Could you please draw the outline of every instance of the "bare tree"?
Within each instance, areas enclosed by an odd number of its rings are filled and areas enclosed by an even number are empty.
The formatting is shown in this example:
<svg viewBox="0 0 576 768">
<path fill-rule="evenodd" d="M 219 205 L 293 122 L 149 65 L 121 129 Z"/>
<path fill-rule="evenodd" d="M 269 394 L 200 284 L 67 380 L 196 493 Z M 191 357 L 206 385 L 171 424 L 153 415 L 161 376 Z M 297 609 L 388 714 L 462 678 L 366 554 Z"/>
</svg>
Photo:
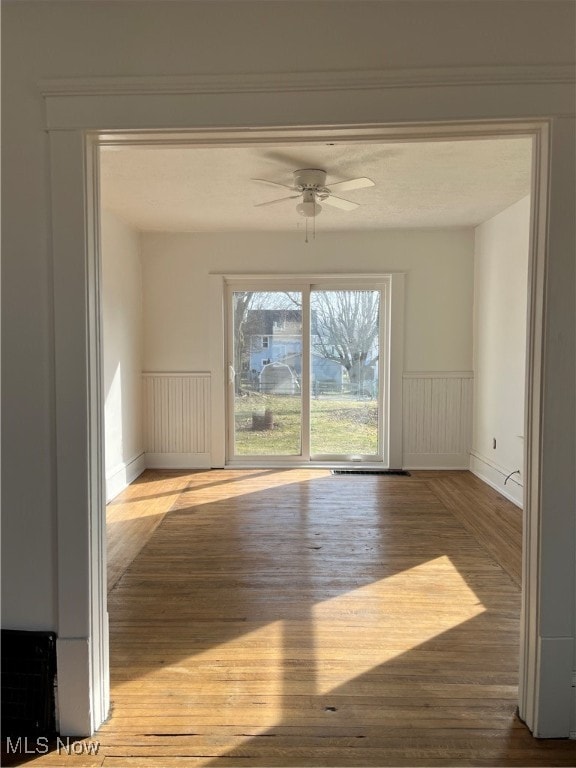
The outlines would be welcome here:
<svg viewBox="0 0 576 768">
<path fill-rule="evenodd" d="M 362 392 L 363 383 L 374 377 L 374 364 L 378 359 L 379 303 L 379 292 L 371 290 L 312 291 L 311 301 L 312 315 L 312 348 L 325 358 L 339 362 L 347 371 L 351 382 Z"/>
<path fill-rule="evenodd" d="M 233 315 L 234 337 L 234 365 L 241 368 L 242 363 L 246 347 L 246 342 L 244 334 L 244 330 L 248 312 L 253 301 L 255 292 L 252 291 L 244 292 L 235 291 L 233 295 Z M 240 392 L 241 384 L 241 370 L 238 370 L 235 379 L 235 391 L 237 395 Z"/>
</svg>

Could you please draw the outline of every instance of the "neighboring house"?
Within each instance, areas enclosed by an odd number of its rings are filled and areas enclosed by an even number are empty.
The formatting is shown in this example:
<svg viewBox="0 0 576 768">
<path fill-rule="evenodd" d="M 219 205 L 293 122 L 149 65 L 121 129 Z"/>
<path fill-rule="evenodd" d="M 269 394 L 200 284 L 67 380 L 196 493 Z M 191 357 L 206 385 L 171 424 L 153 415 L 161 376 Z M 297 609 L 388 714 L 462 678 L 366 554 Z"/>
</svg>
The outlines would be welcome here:
<svg viewBox="0 0 576 768">
<path fill-rule="evenodd" d="M 302 343 L 300 336 L 282 335 L 264 335 L 256 334 L 250 336 L 249 349 L 249 367 L 250 371 L 260 373 L 262 367 L 270 363 L 283 360 L 301 352 Z"/>
<path fill-rule="evenodd" d="M 302 315 L 301 310 L 249 309 L 247 313 L 243 331 L 244 337 L 247 341 L 248 360 L 244 362 L 253 377 L 259 374 L 263 366 L 273 362 L 281 360 L 288 355 L 301 351 Z"/>
<path fill-rule="evenodd" d="M 254 309 L 248 311 L 243 335 L 247 340 L 248 360 L 244 367 L 249 371 L 248 377 L 252 385 L 259 381 L 261 387 L 263 369 L 270 364 L 279 363 L 286 363 L 300 380 L 302 372 L 302 357 L 301 314 L 300 310 L 286 310 Z M 343 365 L 337 361 L 326 357 L 318 352 L 312 352 L 312 389 L 315 394 L 322 391 L 341 392 L 348 375 Z M 371 387 L 375 378 L 372 366 L 362 366 L 361 375 L 353 376 L 355 381 L 370 382 Z M 316 320 L 313 312 L 312 321 L 312 344 L 318 339 L 318 335 L 314 333 Z"/>
</svg>

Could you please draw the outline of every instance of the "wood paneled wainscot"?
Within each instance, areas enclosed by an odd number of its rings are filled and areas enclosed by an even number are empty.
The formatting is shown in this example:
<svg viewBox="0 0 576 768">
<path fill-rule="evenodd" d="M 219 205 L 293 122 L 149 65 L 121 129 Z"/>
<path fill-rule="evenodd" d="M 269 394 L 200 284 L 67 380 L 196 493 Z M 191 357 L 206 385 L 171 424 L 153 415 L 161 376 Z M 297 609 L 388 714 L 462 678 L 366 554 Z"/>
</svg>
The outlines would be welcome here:
<svg viewBox="0 0 576 768">
<path fill-rule="evenodd" d="M 206 468 L 210 466 L 210 374 L 205 372 L 147 372 L 143 374 L 144 430 L 146 461 L 148 468 Z"/>
<path fill-rule="evenodd" d="M 416 469 L 469 469 L 472 421 L 473 372 L 442 371 L 438 372 L 406 372 L 403 377 L 403 467 Z"/>
</svg>

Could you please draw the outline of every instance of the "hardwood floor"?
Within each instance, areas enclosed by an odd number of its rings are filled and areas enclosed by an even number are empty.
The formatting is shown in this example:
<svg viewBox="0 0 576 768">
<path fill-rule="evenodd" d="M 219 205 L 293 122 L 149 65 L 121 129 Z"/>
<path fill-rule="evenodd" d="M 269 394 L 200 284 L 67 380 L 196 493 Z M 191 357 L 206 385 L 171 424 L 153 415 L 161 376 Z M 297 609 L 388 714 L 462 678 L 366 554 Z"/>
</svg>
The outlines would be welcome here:
<svg viewBox="0 0 576 768">
<path fill-rule="evenodd" d="M 153 524 L 142 535 L 146 542 L 109 593 L 113 713 L 94 738 L 101 743 L 96 757 L 61 758 L 54 752 L 31 762 L 38 765 L 147 766 L 575 766 L 575 742 L 534 740 L 516 715 L 520 596 L 521 512 L 467 472 L 414 473 L 412 477 L 336 476 L 321 470 L 221 470 L 189 473 L 147 473 L 123 495 L 129 505 L 149 502 Z M 111 534 L 115 573 L 120 572 L 120 531 Z M 121 519 L 122 499 L 117 499 L 114 520 Z"/>
<path fill-rule="evenodd" d="M 189 483 L 190 472 L 147 470 L 107 506 L 106 515 L 107 539 L 107 565 L 108 591 L 112 589 L 162 521 L 165 515 L 177 500 L 180 493 L 186 489 Z"/>
</svg>

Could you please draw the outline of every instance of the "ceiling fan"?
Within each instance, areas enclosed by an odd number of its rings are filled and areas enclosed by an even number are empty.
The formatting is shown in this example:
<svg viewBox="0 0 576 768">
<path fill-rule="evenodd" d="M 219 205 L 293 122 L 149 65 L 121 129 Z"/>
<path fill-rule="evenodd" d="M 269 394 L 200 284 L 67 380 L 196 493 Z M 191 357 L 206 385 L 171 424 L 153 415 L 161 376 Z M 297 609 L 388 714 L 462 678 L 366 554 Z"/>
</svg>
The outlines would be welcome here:
<svg viewBox="0 0 576 768">
<path fill-rule="evenodd" d="M 333 183 L 326 187 L 326 171 L 321 169 L 300 169 L 293 172 L 294 184 L 288 185 L 273 181 L 258 178 L 253 180 L 290 190 L 297 193 L 270 201 L 256 204 L 255 207 L 261 207 L 271 205 L 290 200 L 301 198 L 301 202 L 296 205 L 296 211 L 306 218 L 314 218 L 322 211 L 322 203 L 342 210 L 351 211 L 358 207 L 358 204 L 334 195 L 334 191 L 343 192 L 374 186 L 374 182 L 369 178 L 361 177 Z"/>
</svg>

